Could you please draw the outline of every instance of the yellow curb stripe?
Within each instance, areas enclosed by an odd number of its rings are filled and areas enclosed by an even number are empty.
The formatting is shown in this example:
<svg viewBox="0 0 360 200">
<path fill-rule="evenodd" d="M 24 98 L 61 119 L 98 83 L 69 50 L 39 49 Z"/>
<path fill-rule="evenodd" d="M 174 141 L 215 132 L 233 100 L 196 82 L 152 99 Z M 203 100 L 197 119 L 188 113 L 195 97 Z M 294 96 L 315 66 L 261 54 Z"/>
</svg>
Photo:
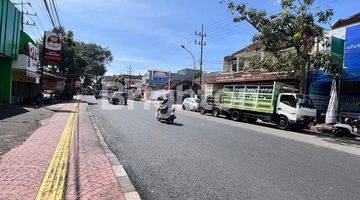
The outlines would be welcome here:
<svg viewBox="0 0 360 200">
<path fill-rule="evenodd" d="M 65 184 L 68 167 L 68 163 L 71 144 L 71 141 L 75 126 L 76 112 L 79 103 L 75 103 L 72 109 L 73 112 L 71 113 L 65 126 L 57 146 L 54 154 L 41 183 L 39 190 L 35 199 L 38 200 L 46 200 L 50 199 L 57 200 L 63 199 L 65 188 Z"/>
</svg>

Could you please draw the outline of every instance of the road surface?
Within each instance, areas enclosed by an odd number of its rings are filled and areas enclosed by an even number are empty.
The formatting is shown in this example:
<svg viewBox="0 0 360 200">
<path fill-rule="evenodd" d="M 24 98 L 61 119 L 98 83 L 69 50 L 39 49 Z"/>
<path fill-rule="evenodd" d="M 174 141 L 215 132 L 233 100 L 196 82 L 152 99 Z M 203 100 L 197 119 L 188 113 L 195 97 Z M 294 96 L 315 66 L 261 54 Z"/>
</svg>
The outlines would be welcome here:
<svg viewBox="0 0 360 200">
<path fill-rule="evenodd" d="M 170 125 L 156 121 L 155 116 L 156 108 L 148 103 L 129 101 L 130 106 L 110 105 L 105 101 L 96 100 L 92 97 L 86 97 L 90 108 L 101 128 L 106 141 L 111 149 L 117 156 L 125 168 L 138 191 L 143 199 L 192 199 L 196 200 L 207 199 L 324 199 L 352 199 L 356 200 L 360 199 L 360 156 L 323 147 L 276 136 L 259 130 L 261 126 L 251 125 L 250 130 L 248 124 L 219 119 L 187 111 L 177 111 L 177 117 L 175 125 Z M 271 132 L 279 130 L 266 128 Z M 283 132 L 287 134 L 303 134 Z"/>
</svg>

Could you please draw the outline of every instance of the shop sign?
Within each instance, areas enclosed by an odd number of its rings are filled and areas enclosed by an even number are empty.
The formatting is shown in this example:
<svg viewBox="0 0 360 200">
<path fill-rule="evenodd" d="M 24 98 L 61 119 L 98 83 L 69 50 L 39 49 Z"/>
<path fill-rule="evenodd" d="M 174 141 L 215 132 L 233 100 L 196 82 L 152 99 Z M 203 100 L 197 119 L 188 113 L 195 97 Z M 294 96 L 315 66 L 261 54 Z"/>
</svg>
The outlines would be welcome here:
<svg viewBox="0 0 360 200">
<path fill-rule="evenodd" d="M 29 57 L 37 61 L 39 60 L 39 51 L 38 47 L 33 44 L 29 42 L 28 45 L 28 53 Z"/>
<path fill-rule="evenodd" d="M 345 51 L 345 68 L 346 68 L 345 72 L 345 76 L 347 80 L 359 80 L 360 78 L 360 25 L 355 25 L 357 26 L 352 26 L 347 28 L 346 30 Z"/>
<path fill-rule="evenodd" d="M 154 71 L 153 70 L 152 76 L 152 80 L 157 81 L 162 81 L 160 82 L 167 81 L 168 79 L 168 74 L 169 74 L 168 72 Z"/>
<path fill-rule="evenodd" d="M 47 90 L 59 91 L 63 90 L 64 86 L 64 82 L 63 80 L 59 80 L 44 78 L 43 83 L 43 88 Z"/>
<path fill-rule="evenodd" d="M 57 62 L 61 60 L 61 45 L 62 35 L 60 34 L 55 33 L 51 32 L 45 32 L 45 34 L 44 39 L 45 37 L 44 46 L 44 57 L 46 61 L 51 62 Z"/>
<path fill-rule="evenodd" d="M 17 60 L 13 61 L 12 66 L 12 68 L 17 69 L 22 69 L 30 72 L 37 73 L 37 67 L 38 61 L 32 58 L 27 55 L 23 54 L 19 54 Z"/>
<path fill-rule="evenodd" d="M 75 88 L 80 88 L 82 84 L 81 81 L 76 81 L 75 84 Z"/>
</svg>

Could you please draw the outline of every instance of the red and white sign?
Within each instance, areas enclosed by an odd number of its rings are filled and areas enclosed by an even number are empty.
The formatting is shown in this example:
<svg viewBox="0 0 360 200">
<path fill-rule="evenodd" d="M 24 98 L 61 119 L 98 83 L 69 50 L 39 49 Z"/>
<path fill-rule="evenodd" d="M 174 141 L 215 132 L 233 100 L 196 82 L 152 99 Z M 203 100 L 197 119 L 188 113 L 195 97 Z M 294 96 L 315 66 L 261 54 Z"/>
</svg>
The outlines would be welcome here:
<svg viewBox="0 0 360 200">
<path fill-rule="evenodd" d="M 29 57 L 37 61 L 39 60 L 39 51 L 38 47 L 33 44 L 29 42 L 28 45 L 28 53 Z"/>
<path fill-rule="evenodd" d="M 60 34 L 55 33 L 51 32 L 45 32 L 44 51 L 44 58 L 49 62 L 56 62 L 61 60 L 61 45 L 62 35 Z"/>
<path fill-rule="evenodd" d="M 75 84 L 75 88 L 80 88 L 82 84 L 81 81 L 76 81 Z"/>
</svg>

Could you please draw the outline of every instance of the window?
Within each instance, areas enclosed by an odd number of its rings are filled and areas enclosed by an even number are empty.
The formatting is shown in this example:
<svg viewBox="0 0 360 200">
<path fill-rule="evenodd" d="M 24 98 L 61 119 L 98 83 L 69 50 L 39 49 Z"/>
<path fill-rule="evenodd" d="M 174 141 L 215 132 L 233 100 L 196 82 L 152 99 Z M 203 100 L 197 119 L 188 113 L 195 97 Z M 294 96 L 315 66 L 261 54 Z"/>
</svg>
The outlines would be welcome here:
<svg viewBox="0 0 360 200">
<path fill-rule="evenodd" d="M 244 69 L 244 60 L 240 59 L 238 61 L 237 71 L 240 72 L 242 72 Z"/>
<path fill-rule="evenodd" d="M 280 102 L 283 103 L 287 105 L 295 108 L 296 106 L 297 101 L 296 100 L 295 96 L 291 95 L 281 95 Z"/>
</svg>

